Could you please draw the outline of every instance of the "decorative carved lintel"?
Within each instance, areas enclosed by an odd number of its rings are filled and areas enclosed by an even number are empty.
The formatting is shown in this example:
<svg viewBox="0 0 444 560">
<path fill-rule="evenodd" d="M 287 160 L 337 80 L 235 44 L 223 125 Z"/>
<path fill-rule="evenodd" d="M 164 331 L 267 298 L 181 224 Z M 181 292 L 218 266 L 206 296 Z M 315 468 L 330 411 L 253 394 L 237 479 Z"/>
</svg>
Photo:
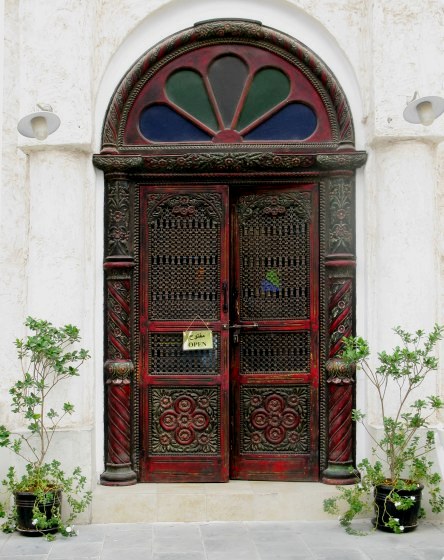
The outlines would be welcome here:
<svg viewBox="0 0 444 560">
<path fill-rule="evenodd" d="M 367 153 L 364 151 L 358 151 L 354 152 L 337 154 L 318 154 L 316 157 L 316 162 L 321 169 L 330 170 L 354 170 L 363 166 L 367 160 Z"/>
<path fill-rule="evenodd" d="M 177 173 L 230 173 L 262 171 L 268 172 L 299 171 L 306 169 L 322 171 L 327 170 L 353 170 L 362 166 L 367 158 L 367 152 L 355 152 L 323 154 L 297 153 L 280 153 L 276 151 L 253 151 L 249 152 L 233 150 L 219 151 L 213 151 L 207 146 L 190 146 L 188 153 L 170 155 L 166 153 L 162 154 L 149 154 L 141 156 L 127 155 L 123 153 L 118 155 L 97 154 L 93 156 L 93 162 L 96 167 L 106 172 Z M 140 148 L 146 149 L 147 145 Z M 292 148 L 296 152 L 297 148 Z"/>
<path fill-rule="evenodd" d="M 99 155 L 95 154 L 93 157 L 93 163 L 95 167 L 106 172 L 116 172 L 135 171 L 143 166 L 143 158 L 139 156 L 104 155 Z"/>
</svg>

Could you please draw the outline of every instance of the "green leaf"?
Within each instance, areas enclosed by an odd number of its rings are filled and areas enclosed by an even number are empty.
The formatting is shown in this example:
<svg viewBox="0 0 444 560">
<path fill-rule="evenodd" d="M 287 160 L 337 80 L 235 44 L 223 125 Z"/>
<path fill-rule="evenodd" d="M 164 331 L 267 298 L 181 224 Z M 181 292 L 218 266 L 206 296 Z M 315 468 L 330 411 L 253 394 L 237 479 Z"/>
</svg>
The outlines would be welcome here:
<svg viewBox="0 0 444 560">
<path fill-rule="evenodd" d="M 71 414 L 74 412 L 74 407 L 71 403 L 67 402 L 63 404 L 63 408 L 64 412 Z"/>
</svg>

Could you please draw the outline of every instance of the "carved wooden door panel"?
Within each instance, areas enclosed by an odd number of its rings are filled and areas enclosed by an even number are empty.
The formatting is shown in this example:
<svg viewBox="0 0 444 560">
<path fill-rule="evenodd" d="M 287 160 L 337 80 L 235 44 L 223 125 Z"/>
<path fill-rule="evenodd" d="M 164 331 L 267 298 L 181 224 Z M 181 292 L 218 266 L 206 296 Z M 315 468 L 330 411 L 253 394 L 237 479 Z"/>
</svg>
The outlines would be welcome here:
<svg viewBox="0 0 444 560">
<path fill-rule="evenodd" d="M 141 347 L 139 366 L 142 436 L 141 481 L 227 481 L 230 443 L 231 478 L 282 480 L 318 480 L 319 294 L 318 186 L 310 184 L 291 187 L 258 188 L 239 191 L 232 187 L 230 207 L 227 186 L 141 187 L 140 313 Z M 213 350 L 182 351 L 183 331 L 207 329 L 213 332 Z"/>
<path fill-rule="evenodd" d="M 232 244 L 231 373 L 232 439 L 231 466 L 231 477 L 240 479 L 295 480 L 319 480 L 318 454 L 319 308 L 318 283 L 319 272 L 318 189 L 314 184 L 291 188 L 276 188 L 244 192 L 232 198 Z"/>
<path fill-rule="evenodd" d="M 140 365 L 141 430 L 142 434 L 141 481 L 183 481 L 222 482 L 228 480 L 229 419 L 228 400 L 228 330 L 222 327 L 228 323 L 228 243 L 229 235 L 228 189 L 222 186 L 190 187 L 141 187 L 140 318 L 141 340 Z M 204 330 L 208 328 L 213 332 L 213 349 L 186 351 L 182 350 L 183 332 L 189 330 Z"/>
</svg>

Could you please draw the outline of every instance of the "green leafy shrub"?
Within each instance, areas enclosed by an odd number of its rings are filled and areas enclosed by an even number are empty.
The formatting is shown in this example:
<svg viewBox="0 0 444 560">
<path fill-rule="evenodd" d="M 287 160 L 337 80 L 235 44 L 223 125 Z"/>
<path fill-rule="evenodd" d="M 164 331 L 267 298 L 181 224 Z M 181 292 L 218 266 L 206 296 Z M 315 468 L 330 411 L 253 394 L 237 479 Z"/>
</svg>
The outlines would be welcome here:
<svg viewBox="0 0 444 560">
<path fill-rule="evenodd" d="M 76 516 L 85 510 L 91 501 L 91 492 L 85 490 L 86 480 L 78 466 L 69 476 L 62 470 L 60 461 L 54 460 L 47 462 L 47 456 L 57 429 L 64 417 L 74 412 L 73 403 L 65 402 L 57 409 L 50 407 L 49 397 L 54 388 L 60 383 L 78 376 L 80 366 L 90 357 L 88 351 L 82 348 L 76 349 L 72 346 L 80 341 L 79 329 L 71 324 L 57 329 L 48 321 L 27 317 L 25 324 L 31 332 L 25 339 L 16 339 L 15 344 L 21 367 L 20 377 L 9 391 L 12 398 L 11 410 L 25 419 L 28 430 L 24 433 L 13 434 L 4 425 L 0 426 L 0 447 L 10 448 L 25 464 L 25 474 L 20 477 L 12 465 L 2 483 L 13 496 L 17 491 L 35 493 L 36 500 L 33 510 L 33 523 L 36 530 L 55 528 L 66 537 L 74 534 L 71 525 Z M 70 512 L 66 518 L 62 518 L 60 505 L 52 508 L 51 515 L 47 516 L 43 507 L 56 493 L 61 491 L 69 504 Z M 11 509 L 7 505 L 0 505 L 0 517 L 7 518 L 1 528 L 6 532 L 15 531 L 17 518 L 15 505 Z M 46 534 L 46 538 L 51 539 L 52 535 Z"/>
<path fill-rule="evenodd" d="M 349 337 L 344 339 L 345 347 L 341 358 L 346 362 L 356 364 L 376 390 L 383 424 L 381 438 L 374 437 L 366 421 L 366 416 L 361 410 L 353 410 L 352 419 L 363 426 L 372 441 L 372 457 L 363 459 L 354 472 L 360 476 L 360 482 L 351 487 L 338 487 L 339 495 L 324 501 L 324 511 L 339 516 L 340 523 L 349 533 L 362 534 L 352 528 L 351 522 L 358 515 L 375 507 L 374 492 L 377 485 L 386 484 L 392 488 L 384 502 L 385 525 L 397 533 L 402 533 L 404 529 L 397 518 L 387 512 L 388 503 L 394 504 L 396 511 L 406 510 L 413 506 L 415 498 L 400 496 L 399 491 L 416 489 L 420 483 L 427 488 L 432 511 L 438 513 L 444 509 L 444 499 L 440 490 L 441 476 L 433 470 L 433 462 L 429 457 L 434 448 L 434 432 L 429 429 L 429 420 L 436 412 L 444 407 L 444 402 L 437 394 L 413 401 L 412 395 L 424 382 L 428 374 L 438 369 L 438 360 L 434 354 L 437 343 L 444 337 L 444 326 L 435 325 L 430 333 L 419 330 L 412 334 L 396 326 L 394 330 L 402 342 L 389 353 L 384 351 L 378 354 L 379 365 L 373 369 L 369 362 L 370 351 L 368 343 L 360 337 Z M 346 505 L 345 512 L 340 506 L 341 502 Z M 396 393 L 397 399 L 392 398 Z"/>
</svg>

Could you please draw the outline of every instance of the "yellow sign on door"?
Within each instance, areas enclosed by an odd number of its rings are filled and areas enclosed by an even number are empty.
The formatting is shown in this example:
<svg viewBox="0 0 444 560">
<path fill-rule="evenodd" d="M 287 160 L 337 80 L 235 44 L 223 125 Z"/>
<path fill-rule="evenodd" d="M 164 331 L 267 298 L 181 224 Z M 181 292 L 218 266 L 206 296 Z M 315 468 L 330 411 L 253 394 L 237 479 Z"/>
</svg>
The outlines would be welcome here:
<svg viewBox="0 0 444 560">
<path fill-rule="evenodd" d="M 212 331 L 208 330 L 196 330 L 190 331 L 190 330 L 183 332 L 183 350 L 185 351 L 204 350 L 213 349 L 213 335 Z"/>
</svg>

